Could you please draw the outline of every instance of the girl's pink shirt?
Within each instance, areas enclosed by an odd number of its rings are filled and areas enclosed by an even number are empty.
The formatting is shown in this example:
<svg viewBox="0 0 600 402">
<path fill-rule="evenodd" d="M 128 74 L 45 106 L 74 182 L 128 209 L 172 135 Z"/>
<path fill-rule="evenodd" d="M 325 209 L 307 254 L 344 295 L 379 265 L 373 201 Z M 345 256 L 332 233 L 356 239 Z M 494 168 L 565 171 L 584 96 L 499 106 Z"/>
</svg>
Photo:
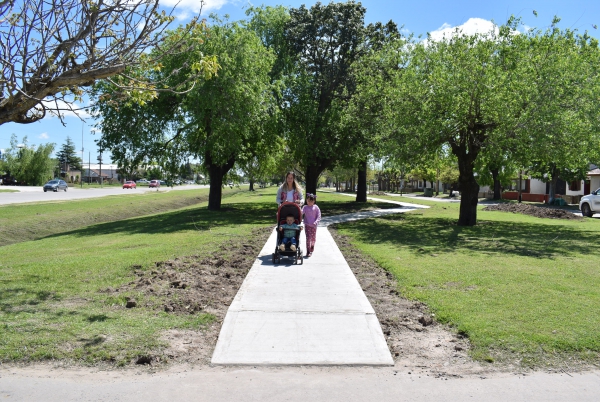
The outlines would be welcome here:
<svg viewBox="0 0 600 402">
<path fill-rule="evenodd" d="M 315 204 L 311 206 L 307 205 L 303 205 L 302 211 L 305 215 L 304 220 L 305 225 L 312 226 L 317 226 L 321 219 L 321 212 L 318 206 Z"/>
</svg>

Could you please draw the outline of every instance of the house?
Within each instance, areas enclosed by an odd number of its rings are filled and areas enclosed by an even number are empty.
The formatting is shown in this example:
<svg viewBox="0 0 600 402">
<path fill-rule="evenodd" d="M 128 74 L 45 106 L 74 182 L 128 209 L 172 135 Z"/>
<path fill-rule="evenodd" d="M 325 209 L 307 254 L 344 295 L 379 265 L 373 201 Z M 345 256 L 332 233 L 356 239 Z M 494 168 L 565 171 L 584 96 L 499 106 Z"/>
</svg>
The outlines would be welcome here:
<svg viewBox="0 0 600 402">
<path fill-rule="evenodd" d="M 588 172 L 588 179 L 585 184 L 584 189 L 584 194 L 590 194 L 592 190 L 593 191 L 597 190 L 600 186 L 600 168 L 596 168 Z"/>
<path fill-rule="evenodd" d="M 110 182 L 113 180 L 120 180 L 120 176 L 118 173 L 118 166 L 113 164 L 102 164 L 100 169 L 100 164 L 87 164 L 87 168 L 84 163 L 84 168 L 82 173 L 83 183 L 91 183 Z"/>
<path fill-rule="evenodd" d="M 587 180 L 577 180 L 568 183 L 560 179 L 557 181 L 555 191 L 557 198 L 562 198 L 569 204 L 578 204 L 582 196 L 589 194 L 594 190 L 600 188 L 600 169 L 592 164 L 593 169 L 588 172 L 587 176 Z M 527 176 L 524 176 L 521 183 L 521 197 L 522 201 L 539 202 L 547 203 L 549 199 L 550 184 L 537 179 L 533 179 Z M 518 199 L 518 179 L 514 179 L 512 187 L 503 193 L 502 198 L 512 200 Z"/>
</svg>

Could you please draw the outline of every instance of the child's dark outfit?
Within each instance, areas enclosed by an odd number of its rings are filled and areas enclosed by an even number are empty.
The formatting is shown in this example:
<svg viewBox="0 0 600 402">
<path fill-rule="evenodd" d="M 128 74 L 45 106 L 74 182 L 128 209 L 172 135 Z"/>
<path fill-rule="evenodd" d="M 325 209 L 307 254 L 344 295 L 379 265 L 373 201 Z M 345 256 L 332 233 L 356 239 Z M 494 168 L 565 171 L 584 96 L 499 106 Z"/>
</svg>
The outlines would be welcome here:
<svg viewBox="0 0 600 402">
<path fill-rule="evenodd" d="M 319 208 L 316 204 L 311 205 L 313 206 L 305 205 L 302 209 L 304 216 L 304 223 L 306 230 L 306 244 L 307 254 L 312 254 L 316 240 L 316 233 L 318 224 L 321 219 L 321 212 Z"/>
</svg>

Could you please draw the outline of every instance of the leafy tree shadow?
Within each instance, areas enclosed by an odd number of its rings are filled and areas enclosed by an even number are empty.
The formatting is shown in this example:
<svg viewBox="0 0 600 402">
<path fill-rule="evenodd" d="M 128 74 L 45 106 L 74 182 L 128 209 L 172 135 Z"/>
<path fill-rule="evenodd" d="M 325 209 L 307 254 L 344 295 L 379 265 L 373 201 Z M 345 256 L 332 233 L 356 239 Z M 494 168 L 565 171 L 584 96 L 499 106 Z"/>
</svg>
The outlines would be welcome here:
<svg viewBox="0 0 600 402">
<path fill-rule="evenodd" d="M 202 231 L 210 230 L 216 227 L 253 224 L 258 226 L 275 222 L 275 216 L 276 210 L 268 204 L 233 203 L 228 204 L 219 211 L 209 211 L 207 207 L 189 208 L 177 211 L 119 221 L 99 224 L 71 231 L 48 236 L 48 238 L 59 237 L 66 235 L 81 237 L 116 234 L 162 234 L 193 230 Z"/>
<path fill-rule="evenodd" d="M 531 257 L 553 258 L 559 255 L 588 254 L 592 244 L 597 243 L 598 233 L 567 226 L 525 223 L 526 222 L 481 221 L 477 226 L 471 227 L 457 226 L 456 220 L 447 218 L 429 218 L 425 216 L 395 215 L 343 224 L 353 230 L 359 241 L 367 243 L 389 244 L 398 247 L 408 247 L 414 254 L 455 252 L 461 250 L 467 252 L 473 251 L 494 254 L 510 254 Z"/>
</svg>

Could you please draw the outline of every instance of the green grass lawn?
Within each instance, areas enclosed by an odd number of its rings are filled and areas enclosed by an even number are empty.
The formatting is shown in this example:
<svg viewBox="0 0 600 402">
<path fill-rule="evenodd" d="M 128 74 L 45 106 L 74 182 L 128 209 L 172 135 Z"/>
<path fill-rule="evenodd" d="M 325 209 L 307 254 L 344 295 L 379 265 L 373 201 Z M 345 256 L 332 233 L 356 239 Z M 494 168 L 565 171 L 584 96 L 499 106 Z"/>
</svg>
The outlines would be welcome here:
<svg viewBox="0 0 600 402">
<path fill-rule="evenodd" d="M 65 359 L 94 364 L 104 360 L 126 365 L 138 356 L 159 351 L 166 346 L 160 335 L 169 329 L 198 329 L 215 319 L 211 314 L 169 314 L 146 308 L 125 309 L 125 295 L 108 296 L 100 291 L 109 287 L 117 288 L 135 279 L 134 270 L 148 270 L 162 261 L 196 254 L 199 259 L 221 250 L 232 241 L 247 239 L 254 229 L 275 224 L 275 187 L 252 192 L 225 188 L 222 212 L 206 210 L 207 189 L 163 193 L 157 192 L 76 201 L 0 206 L 0 362 L 16 362 L 49 359 Z M 486 361 L 520 360 L 523 365 L 535 367 L 570 358 L 600 363 L 600 274 L 598 270 L 600 219 L 569 221 L 542 219 L 501 212 L 479 212 L 478 227 L 457 227 L 458 204 L 384 196 L 378 197 L 430 205 L 431 209 L 338 225 L 338 230 L 351 238 L 354 245 L 396 276 L 401 294 L 428 304 L 438 319 L 471 339 L 474 357 Z M 372 202 L 362 206 L 353 202 L 353 198 L 333 193 L 319 193 L 318 202 L 324 216 L 393 205 Z"/>
<path fill-rule="evenodd" d="M 600 247 L 600 219 L 575 220 L 544 219 L 509 213 L 479 211 L 477 227 L 460 227 L 456 225 L 459 205 L 395 197 L 377 197 L 429 205 L 431 209 L 338 225 L 339 232 L 350 237 L 353 244 L 395 275 L 398 282 L 398 288 L 404 296 L 427 303 L 440 322 L 449 324 L 472 341 L 474 358 L 489 361 L 518 361 L 525 366 L 540 366 L 557 363 L 566 358 L 582 359 L 595 364 L 600 363 Z"/>
<path fill-rule="evenodd" d="M 146 308 L 125 309 L 125 295 L 108 296 L 100 291 L 109 287 L 117 288 L 135 279 L 135 270 L 150 270 L 158 262 L 193 255 L 200 259 L 225 248 L 232 242 L 244 242 L 257 227 L 264 227 L 275 223 L 276 189 L 272 187 L 254 192 L 225 188 L 222 211 L 209 211 L 206 207 L 208 189 L 162 193 L 158 192 L 73 201 L 4 206 L 0 208 L 0 305 L 0 362 L 64 359 L 90 363 L 105 361 L 127 364 L 135 357 L 159 351 L 166 346 L 160 339 L 162 333 L 169 329 L 198 329 L 215 319 L 211 314 L 169 314 Z M 380 206 L 376 203 L 356 206 L 351 198 L 328 194 L 318 197 L 324 214 L 340 213 Z"/>
</svg>

